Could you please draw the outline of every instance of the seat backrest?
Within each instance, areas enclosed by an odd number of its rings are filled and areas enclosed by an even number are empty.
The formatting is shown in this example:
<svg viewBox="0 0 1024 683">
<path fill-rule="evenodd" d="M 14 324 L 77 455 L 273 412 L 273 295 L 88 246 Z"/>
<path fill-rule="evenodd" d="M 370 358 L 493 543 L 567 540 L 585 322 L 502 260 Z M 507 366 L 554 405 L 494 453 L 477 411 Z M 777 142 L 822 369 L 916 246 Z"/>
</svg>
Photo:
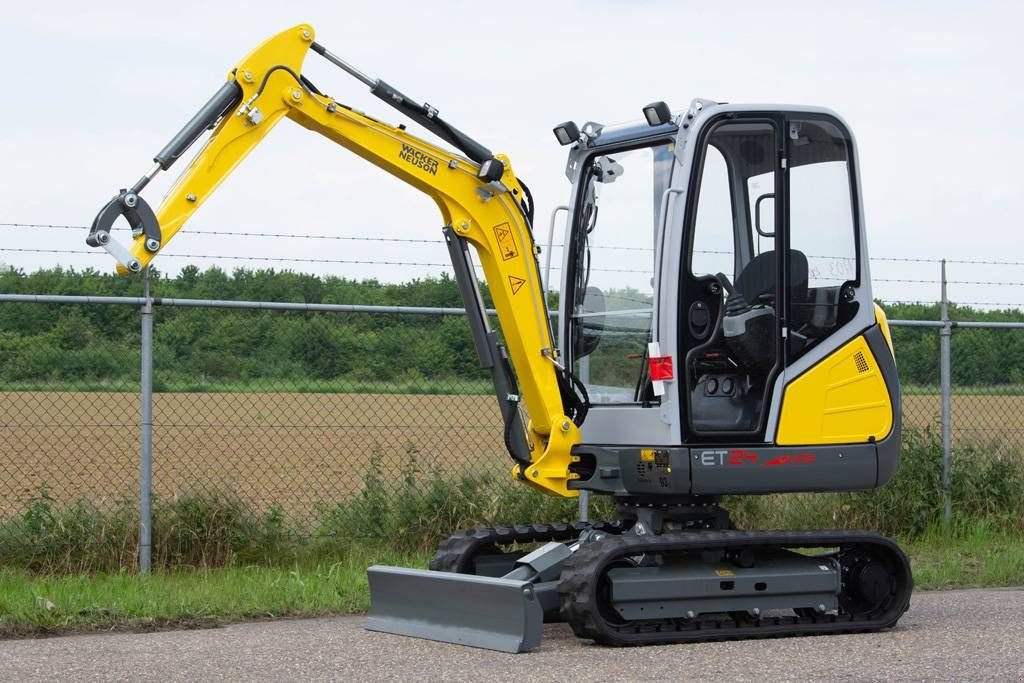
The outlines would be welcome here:
<svg viewBox="0 0 1024 683">
<path fill-rule="evenodd" d="M 750 261 L 739 274 L 734 285 L 735 289 L 740 292 L 746 302 L 753 303 L 762 295 L 774 292 L 777 273 L 776 251 L 772 250 L 763 252 Z M 801 302 L 806 300 L 808 293 L 808 264 L 806 256 L 798 250 L 790 250 L 790 256 L 788 276 L 791 300 Z"/>
</svg>

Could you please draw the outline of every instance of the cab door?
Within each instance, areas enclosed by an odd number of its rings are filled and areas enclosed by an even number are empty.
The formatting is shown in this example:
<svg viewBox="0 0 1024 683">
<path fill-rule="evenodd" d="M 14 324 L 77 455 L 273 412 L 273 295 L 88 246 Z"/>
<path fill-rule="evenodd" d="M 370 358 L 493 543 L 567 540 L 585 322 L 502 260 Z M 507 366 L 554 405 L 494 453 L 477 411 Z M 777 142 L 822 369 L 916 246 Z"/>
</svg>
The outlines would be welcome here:
<svg viewBox="0 0 1024 683">
<path fill-rule="evenodd" d="M 679 356 L 683 359 L 679 387 L 687 443 L 721 442 L 746 443 L 763 442 L 774 380 L 781 370 L 784 353 L 781 341 L 789 304 L 779 283 L 787 281 L 788 261 L 777 255 L 785 253 L 785 233 L 774 226 L 784 225 L 786 188 L 783 165 L 783 120 L 779 115 L 753 112 L 724 115 L 706 122 L 697 135 L 684 222 L 684 243 L 679 280 Z"/>
</svg>

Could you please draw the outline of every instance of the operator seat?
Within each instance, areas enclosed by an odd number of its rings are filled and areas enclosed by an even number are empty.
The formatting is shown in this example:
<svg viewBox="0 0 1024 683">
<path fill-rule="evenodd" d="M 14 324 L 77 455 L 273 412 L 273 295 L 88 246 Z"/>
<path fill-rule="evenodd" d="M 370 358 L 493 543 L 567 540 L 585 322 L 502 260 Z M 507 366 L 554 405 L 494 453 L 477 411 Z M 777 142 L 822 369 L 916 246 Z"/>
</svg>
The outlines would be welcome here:
<svg viewBox="0 0 1024 683">
<path fill-rule="evenodd" d="M 766 373 L 774 365 L 776 344 L 776 313 L 777 305 L 775 287 L 778 266 L 776 251 L 765 251 L 750 261 L 738 275 L 732 291 L 727 298 L 723 320 L 723 332 L 730 352 L 746 371 L 756 374 Z M 808 264 L 806 256 L 798 250 L 789 250 L 790 257 L 788 265 L 789 294 L 791 302 L 805 303 L 808 297 Z"/>
</svg>

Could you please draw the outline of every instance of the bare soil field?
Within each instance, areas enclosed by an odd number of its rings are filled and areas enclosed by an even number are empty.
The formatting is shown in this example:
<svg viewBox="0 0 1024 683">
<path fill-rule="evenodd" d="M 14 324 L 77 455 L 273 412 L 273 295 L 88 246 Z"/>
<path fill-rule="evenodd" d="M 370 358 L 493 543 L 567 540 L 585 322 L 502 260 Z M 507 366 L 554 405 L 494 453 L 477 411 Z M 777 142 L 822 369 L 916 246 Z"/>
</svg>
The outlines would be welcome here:
<svg viewBox="0 0 1024 683">
<path fill-rule="evenodd" d="M 421 469 L 436 467 L 454 474 L 468 467 L 506 469 L 500 418 L 493 396 L 358 394 L 177 393 L 154 396 L 153 482 L 156 495 L 166 497 L 187 492 L 233 490 L 241 499 L 261 505 L 278 504 L 290 513 L 309 514 L 319 502 L 330 504 L 359 489 L 372 460 L 377 462 L 383 479 L 400 480 L 413 456 Z M 81 496 L 100 503 L 138 495 L 139 401 L 137 395 L 117 393 L 4 392 L 0 394 L 0 516 L 13 512 L 45 485 L 54 499 L 66 501 Z"/>
<path fill-rule="evenodd" d="M 980 443 L 998 442 L 1015 449 L 1024 449 L 1024 395 L 1002 395 L 956 394 L 955 389 L 952 398 L 952 426 L 954 436 Z M 915 395 L 903 395 L 903 423 L 905 427 L 940 429 L 941 397 L 937 395 Z"/>
<path fill-rule="evenodd" d="M 201 490 L 231 490 L 243 499 L 260 505 L 279 504 L 289 513 L 308 516 L 320 502 L 329 504 L 359 490 L 372 460 L 376 460 L 383 478 L 397 482 L 405 473 L 412 453 L 422 470 L 435 466 L 446 472 L 491 468 L 498 473 L 507 469 L 498 411 L 493 396 L 437 395 L 248 393 L 167 393 L 154 396 L 154 484 L 157 495 L 166 497 Z M 133 393 L 0 392 L 0 517 L 12 513 L 45 486 L 53 498 L 64 502 L 81 496 L 100 504 L 138 495 L 139 400 Z M 999 441 L 1024 449 L 1024 396 L 954 396 L 954 435 L 985 441 Z M 904 396 L 904 424 L 915 427 L 937 426 L 941 400 L 937 395 Z"/>
</svg>

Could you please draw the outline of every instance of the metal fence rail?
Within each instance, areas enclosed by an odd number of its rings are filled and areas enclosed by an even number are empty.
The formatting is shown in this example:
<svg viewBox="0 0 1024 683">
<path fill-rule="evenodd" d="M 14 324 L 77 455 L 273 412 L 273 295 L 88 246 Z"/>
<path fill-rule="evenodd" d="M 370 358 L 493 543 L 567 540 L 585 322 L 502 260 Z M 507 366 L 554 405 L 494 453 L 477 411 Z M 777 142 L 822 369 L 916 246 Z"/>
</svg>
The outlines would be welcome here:
<svg viewBox="0 0 1024 683">
<path fill-rule="evenodd" d="M 41 495 L 65 505 L 84 499 L 97 506 L 131 503 L 140 509 L 139 564 L 144 572 L 150 565 L 153 502 L 195 493 L 229 493 L 260 509 L 281 509 L 311 534 L 346 501 L 373 486 L 398 486 L 411 471 L 457 476 L 469 470 L 493 475 L 496 496 L 509 485 L 498 411 L 484 374 L 477 369 L 460 308 L 315 304 L 201 299 L 0 294 L 0 303 L 28 312 L 35 309 L 76 311 L 68 318 L 95 313 L 96 307 L 138 307 L 139 318 L 118 314 L 119 332 L 134 338 L 123 326 L 137 325 L 138 343 L 134 348 L 103 346 L 65 329 L 53 349 L 23 348 L 0 360 L 11 373 L 0 399 L 0 523 L 33 521 L 24 513 Z M 1000 360 L 978 345 L 977 330 L 999 330 L 1002 335 L 1024 335 L 1024 323 L 951 321 L 944 305 L 940 321 L 892 320 L 904 389 L 904 425 L 914 428 L 938 427 L 942 434 L 947 515 L 957 439 L 1011 439 L 1017 449 L 1024 438 L 1024 354 L 991 371 L 991 385 L 967 386 L 957 368 Z M 82 375 L 73 381 L 61 376 L 40 379 L 33 365 L 39 354 L 63 354 L 66 371 Z M 396 368 L 393 361 L 412 348 L 423 362 Z M 244 338 L 257 356 L 238 355 L 230 340 Z M 285 315 L 286 338 L 265 331 Z M 311 378 L 300 385 L 293 379 L 301 374 Z"/>
</svg>

